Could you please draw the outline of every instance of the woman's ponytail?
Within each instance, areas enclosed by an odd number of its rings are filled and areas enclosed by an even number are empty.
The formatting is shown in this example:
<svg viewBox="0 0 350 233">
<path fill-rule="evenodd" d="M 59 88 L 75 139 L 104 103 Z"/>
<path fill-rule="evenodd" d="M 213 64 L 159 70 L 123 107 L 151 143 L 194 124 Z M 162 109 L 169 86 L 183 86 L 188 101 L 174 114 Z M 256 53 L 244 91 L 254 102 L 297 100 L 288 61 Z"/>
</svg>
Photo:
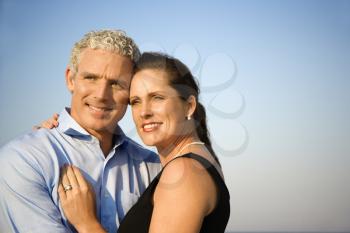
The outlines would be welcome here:
<svg viewBox="0 0 350 233">
<path fill-rule="evenodd" d="M 197 106 L 195 111 L 193 117 L 196 122 L 196 131 L 198 135 L 200 140 L 205 143 L 206 146 L 209 151 L 213 156 L 216 161 L 220 164 L 219 160 L 214 151 L 212 147 L 211 141 L 210 138 L 210 134 L 208 129 L 207 124 L 206 112 L 204 106 L 199 102 L 197 102 Z"/>
</svg>

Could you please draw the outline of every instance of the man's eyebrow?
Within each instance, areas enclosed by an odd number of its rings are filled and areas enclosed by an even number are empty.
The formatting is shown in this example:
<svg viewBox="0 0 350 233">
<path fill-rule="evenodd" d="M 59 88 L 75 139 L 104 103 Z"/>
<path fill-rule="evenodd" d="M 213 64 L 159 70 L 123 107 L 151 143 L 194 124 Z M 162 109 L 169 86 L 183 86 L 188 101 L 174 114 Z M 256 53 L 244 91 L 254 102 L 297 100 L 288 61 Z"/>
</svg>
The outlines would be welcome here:
<svg viewBox="0 0 350 233">
<path fill-rule="evenodd" d="M 82 72 L 81 75 L 81 76 L 86 77 L 102 78 L 101 77 L 101 76 L 97 74 L 93 73 L 92 73 L 85 71 L 86 72 Z M 115 81 L 125 84 L 126 84 L 126 81 L 122 80 L 119 76 L 114 76 L 116 77 L 108 77 L 109 80 L 109 78 L 111 79 L 115 79 Z"/>
<path fill-rule="evenodd" d="M 84 71 L 86 72 L 82 72 L 81 75 L 82 76 L 86 77 L 87 76 L 95 77 L 99 77 L 99 75 L 92 73 L 88 72 Z"/>
</svg>

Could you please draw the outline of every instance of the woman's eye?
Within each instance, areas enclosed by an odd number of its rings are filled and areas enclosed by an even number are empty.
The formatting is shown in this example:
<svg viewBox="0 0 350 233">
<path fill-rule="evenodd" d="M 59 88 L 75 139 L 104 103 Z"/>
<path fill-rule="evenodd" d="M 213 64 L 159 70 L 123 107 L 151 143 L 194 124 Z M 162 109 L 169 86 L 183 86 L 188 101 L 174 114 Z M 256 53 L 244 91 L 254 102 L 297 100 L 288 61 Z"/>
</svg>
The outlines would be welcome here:
<svg viewBox="0 0 350 233">
<path fill-rule="evenodd" d="M 165 98 L 162 96 L 157 95 L 152 97 L 156 100 L 162 100 Z"/>
<path fill-rule="evenodd" d="M 131 106 L 135 105 L 139 103 L 139 100 L 131 100 L 130 103 Z"/>
</svg>

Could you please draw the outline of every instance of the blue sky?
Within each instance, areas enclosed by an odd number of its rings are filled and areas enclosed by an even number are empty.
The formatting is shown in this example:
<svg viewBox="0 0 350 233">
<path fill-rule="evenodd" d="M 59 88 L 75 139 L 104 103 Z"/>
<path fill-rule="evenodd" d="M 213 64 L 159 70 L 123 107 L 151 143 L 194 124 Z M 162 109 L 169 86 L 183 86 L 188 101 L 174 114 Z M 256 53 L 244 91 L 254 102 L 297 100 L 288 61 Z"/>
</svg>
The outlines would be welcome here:
<svg viewBox="0 0 350 233">
<path fill-rule="evenodd" d="M 143 51 L 154 50 L 166 52 L 182 59 L 199 79 L 202 89 L 202 101 L 207 108 L 211 134 L 220 158 L 231 194 L 231 217 L 227 230 L 238 231 L 350 231 L 350 184 L 349 106 L 350 94 L 350 1 L 222 1 L 130 1 L 51 1 L 35 0 L 31 1 L 1 0 L 0 5 L 0 103 L 1 114 L 0 129 L 0 145 L 29 130 L 34 125 L 70 104 L 70 95 L 64 84 L 64 72 L 73 43 L 89 30 L 108 28 L 122 29 L 132 36 Z M 126 132 L 137 140 L 129 112 L 121 123 Z"/>
</svg>

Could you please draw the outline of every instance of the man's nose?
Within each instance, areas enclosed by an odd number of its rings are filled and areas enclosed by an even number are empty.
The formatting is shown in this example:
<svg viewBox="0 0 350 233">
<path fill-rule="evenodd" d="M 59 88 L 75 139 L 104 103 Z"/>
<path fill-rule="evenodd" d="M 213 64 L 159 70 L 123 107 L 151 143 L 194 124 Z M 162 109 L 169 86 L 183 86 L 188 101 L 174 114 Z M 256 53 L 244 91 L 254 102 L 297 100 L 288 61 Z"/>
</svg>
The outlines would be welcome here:
<svg viewBox="0 0 350 233">
<path fill-rule="evenodd" d="M 100 80 L 100 81 L 96 87 L 95 94 L 94 92 L 95 98 L 102 99 L 108 99 L 111 92 L 109 85 L 106 81 L 102 80 Z"/>
</svg>

